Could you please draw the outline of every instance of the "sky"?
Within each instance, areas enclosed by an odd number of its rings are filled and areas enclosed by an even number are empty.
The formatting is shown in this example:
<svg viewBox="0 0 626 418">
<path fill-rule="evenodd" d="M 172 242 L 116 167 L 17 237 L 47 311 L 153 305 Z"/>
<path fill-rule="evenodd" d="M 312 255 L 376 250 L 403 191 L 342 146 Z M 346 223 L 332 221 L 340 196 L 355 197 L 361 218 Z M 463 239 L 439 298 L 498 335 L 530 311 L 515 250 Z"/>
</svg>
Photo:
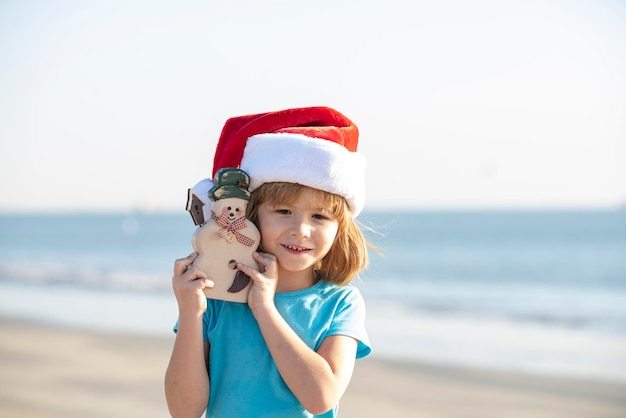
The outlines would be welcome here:
<svg viewBox="0 0 626 418">
<path fill-rule="evenodd" d="M 0 1 L 0 212 L 184 211 L 188 188 L 210 175 L 215 145 L 224 121 L 232 116 L 303 106 L 331 106 L 355 121 L 360 131 L 359 151 L 367 157 L 367 209 L 616 208 L 626 204 L 626 1 L 532 0 L 528 1 L 400 0 L 240 1 L 71 1 Z"/>
</svg>

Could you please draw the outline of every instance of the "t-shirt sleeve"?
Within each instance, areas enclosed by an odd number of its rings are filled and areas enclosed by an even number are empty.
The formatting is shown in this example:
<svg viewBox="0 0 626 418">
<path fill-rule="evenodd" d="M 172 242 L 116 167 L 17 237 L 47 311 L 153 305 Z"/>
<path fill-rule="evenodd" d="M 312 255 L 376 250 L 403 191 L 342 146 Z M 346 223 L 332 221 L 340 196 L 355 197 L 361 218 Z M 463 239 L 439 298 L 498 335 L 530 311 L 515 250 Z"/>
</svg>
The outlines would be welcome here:
<svg viewBox="0 0 626 418">
<path fill-rule="evenodd" d="M 345 335 L 356 339 L 358 343 L 356 358 L 362 358 L 370 354 L 372 350 L 370 341 L 365 326 L 365 319 L 366 311 L 364 301 L 358 289 L 354 287 L 350 286 L 349 290 L 339 303 L 327 335 Z"/>
<path fill-rule="evenodd" d="M 216 318 L 214 301 L 210 299 L 207 299 L 207 309 L 203 315 L 203 324 L 202 328 L 203 332 L 203 340 L 209 342 L 208 330 L 210 329 L 212 323 L 214 323 Z M 178 329 L 178 319 L 173 328 L 174 333 L 177 333 Z"/>
</svg>

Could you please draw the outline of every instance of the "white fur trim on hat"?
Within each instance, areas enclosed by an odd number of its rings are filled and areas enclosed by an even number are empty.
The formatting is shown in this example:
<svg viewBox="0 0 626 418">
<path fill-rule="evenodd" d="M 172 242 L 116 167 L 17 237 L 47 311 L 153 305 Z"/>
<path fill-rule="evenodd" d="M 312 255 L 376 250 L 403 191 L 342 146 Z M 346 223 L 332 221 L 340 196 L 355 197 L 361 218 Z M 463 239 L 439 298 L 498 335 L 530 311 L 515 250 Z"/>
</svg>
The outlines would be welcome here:
<svg viewBox="0 0 626 418">
<path fill-rule="evenodd" d="M 366 160 L 364 156 L 356 152 L 352 152 L 343 146 L 328 140 L 309 137 L 301 134 L 280 133 L 252 135 L 247 141 L 240 167 L 251 176 L 250 192 L 267 182 L 288 182 L 300 184 L 339 195 L 345 198 L 354 217 L 358 216 L 365 204 L 365 170 Z"/>
</svg>

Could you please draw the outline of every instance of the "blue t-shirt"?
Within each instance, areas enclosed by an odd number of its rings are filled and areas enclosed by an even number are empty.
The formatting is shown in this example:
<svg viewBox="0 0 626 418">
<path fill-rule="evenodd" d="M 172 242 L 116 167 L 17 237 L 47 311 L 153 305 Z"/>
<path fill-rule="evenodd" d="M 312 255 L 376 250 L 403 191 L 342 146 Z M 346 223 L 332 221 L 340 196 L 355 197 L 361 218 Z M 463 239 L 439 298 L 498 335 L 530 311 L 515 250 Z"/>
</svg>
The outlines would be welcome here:
<svg viewBox="0 0 626 418">
<path fill-rule="evenodd" d="M 208 307 L 203 319 L 203 338 L 210 343 L 210 398 L 206 417 L 261 417 L 313 417 L 298 401 L 284 382 L 269 352 L 256 321 L 247 304 L 208 299 Z M 367 356 L 371 351 L 369 339 L 364 326 L 365 314 L 365 305 L 359 290 L 352 285 L 340 286 L 326 283 L 322 279 L 310 288 L 294 292 L 276 293 L 275 304 L 281 315 L 301 339 L 313 350 L 317 350 L 326 336 L 345 335 L 358 340 L 356 359 Z M 333 417 L 337 415 L 337 406 L 327 413 L 316 417 Z"/>
</svg>

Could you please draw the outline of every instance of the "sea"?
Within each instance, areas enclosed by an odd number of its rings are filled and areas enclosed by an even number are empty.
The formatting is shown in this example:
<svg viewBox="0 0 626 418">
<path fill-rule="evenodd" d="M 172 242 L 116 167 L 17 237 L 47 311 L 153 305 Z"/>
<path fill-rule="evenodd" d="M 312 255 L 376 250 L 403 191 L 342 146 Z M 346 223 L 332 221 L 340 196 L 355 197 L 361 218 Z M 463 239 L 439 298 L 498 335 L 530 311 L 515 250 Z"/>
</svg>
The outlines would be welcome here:
<svg viewBox="0 0 626 418">
<path fill-rule="evenodd" d="M 359 216 L 368 240 L 377 247 L 370 254 L 369 268 L 351 282 L 361 290 L 367 305 L 367 326 L 375 358 L 442 365 L 518 372 L 568 378 L 626 383 L 626 209 L 586 211 L 564 210 L 542 211 L 446 211 L 366 212 Z M 133 334 L 172 336 L 172 327 L 177 318 L 177 305 L 171 289 L 173 261 L 192 252 L 190 240 L 195 228 L 189 214 L 183 213 L 48 214 L 0 215 L 0 317 L 78 329 Z"/>
</svg>

